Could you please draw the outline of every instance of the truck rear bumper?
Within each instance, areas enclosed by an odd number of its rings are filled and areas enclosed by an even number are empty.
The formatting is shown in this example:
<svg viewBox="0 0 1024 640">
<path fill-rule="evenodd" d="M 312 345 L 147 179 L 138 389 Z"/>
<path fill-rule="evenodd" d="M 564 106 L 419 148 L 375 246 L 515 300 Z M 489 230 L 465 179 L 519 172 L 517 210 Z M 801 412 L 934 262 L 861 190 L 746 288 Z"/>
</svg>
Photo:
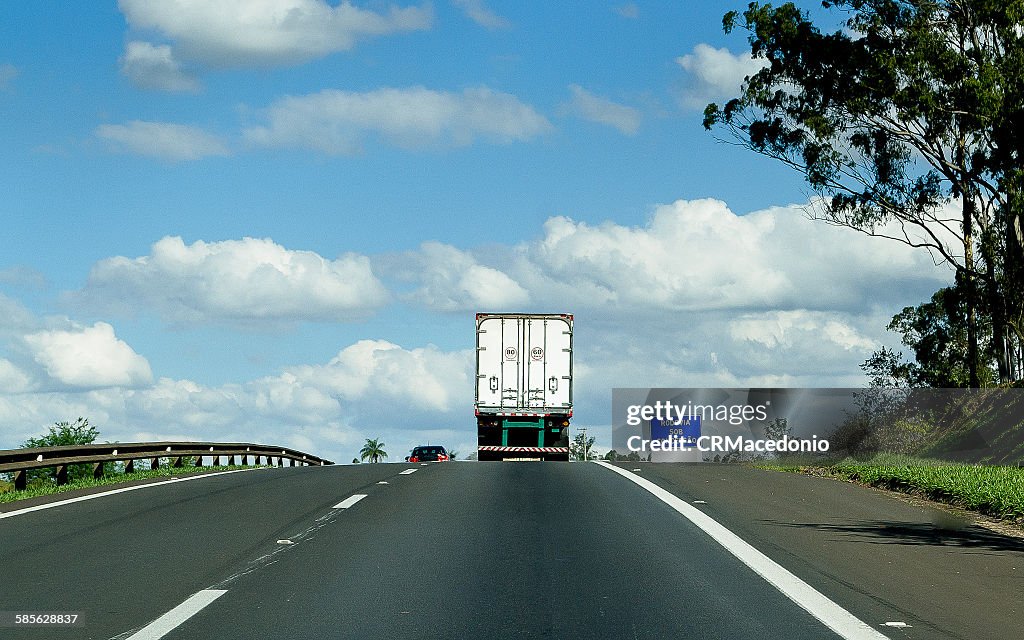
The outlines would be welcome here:
<svg viewBox="0 0 1024 640">
<path fill-rule="evenodd" d="M 505 446 L 481 446 L 477 448 L 481 451 L 490 451 L 506 453 L 553 453 L 568 454 L 570 450 L 566 447 L 527 447 Z"/>
</svg>

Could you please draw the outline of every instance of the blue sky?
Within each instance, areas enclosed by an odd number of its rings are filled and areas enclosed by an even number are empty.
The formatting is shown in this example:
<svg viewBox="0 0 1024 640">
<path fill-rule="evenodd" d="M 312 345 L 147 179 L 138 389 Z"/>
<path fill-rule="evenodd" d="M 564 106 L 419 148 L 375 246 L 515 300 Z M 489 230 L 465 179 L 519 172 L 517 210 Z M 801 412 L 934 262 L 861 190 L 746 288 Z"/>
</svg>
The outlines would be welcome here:
<svg viewBox="0 0 1024 640">
<path fill-rule="evenodd" d="M 13 447 L 54 421 L 87 415 L 111 441 L 172 437 L 279 442 L 347 461 L 365 437 L 383 437 L 394 456 L 426 439 L 468 451 L 473 445 L 471 366 L 474 311 L 574 312 L 577 317 L 577 417 L 604 441 L 612 386 L 850 385 L 863 381 L 857 366 L 877 347 L 894 341 L 882 329 L 894 312 L 923 300 L 950 277 L 925 254 L 806 220 L 807 193 L 799 175 L 717 139 L 700 126 L 702 105 L 733 96 L 743 76 L 755 70 L 742 34 L 723 35 L 720 16 L 744 2 L 530 3 L 464 0 L 406 4 L 273 0 L 227 2 L 122 0 L 118 3 L 8 3 L 0 7 L 0 166 L 4 187 L 0 213 L 0 447 Z"/>
</svg>

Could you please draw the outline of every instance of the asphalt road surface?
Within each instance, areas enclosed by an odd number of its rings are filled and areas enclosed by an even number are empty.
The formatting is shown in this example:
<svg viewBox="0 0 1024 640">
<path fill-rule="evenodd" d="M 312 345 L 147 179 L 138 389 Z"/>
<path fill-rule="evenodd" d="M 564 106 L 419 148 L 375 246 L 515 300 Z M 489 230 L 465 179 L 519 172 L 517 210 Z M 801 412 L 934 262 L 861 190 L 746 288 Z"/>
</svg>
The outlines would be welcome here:
<svg viewBox="0 0 1024 640">
<path fill-rule="evenodd" d="M 949 520 L 936 511 L 850 484 L 728 465 L 702 464 L 616 464 L 622 473 L 596 463 L 461 463 L 389 464 L 254 470 L 159 485 L 16 515 L 19 505 L 3 505 L 0 526 L 0 638 L 92 639 L 417 638 L 633 638 L 813 639 L 856 638 L 961 639 L 1019 638 L 1024 618 L 1024 546 L 1020 541 Z M 18 626 L 6 621 L 16 612 L 77 612 L 82 617 L 76 627 Z M 664 501 L 632 478 L 665 495 Z M 721 529 L 716 538 L 701 526 Z"/>
</svg>

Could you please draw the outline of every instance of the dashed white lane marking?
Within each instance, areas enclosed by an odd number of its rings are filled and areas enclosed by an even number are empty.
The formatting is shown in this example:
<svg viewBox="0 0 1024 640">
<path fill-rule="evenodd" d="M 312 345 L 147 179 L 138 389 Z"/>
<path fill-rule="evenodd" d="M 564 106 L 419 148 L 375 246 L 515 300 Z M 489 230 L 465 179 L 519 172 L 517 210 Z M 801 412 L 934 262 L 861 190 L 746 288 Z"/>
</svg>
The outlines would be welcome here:
<svg viewBox="0 0 1024 640">
<path fill-rule="evenodd" d="M 416 472 L 419 469 L 411 468 L 403 471 L 398 474 L 401 475 L 408 475 Z"/>
<path fill-rule="evenodd" d="M 4 513 L 0 513 L 0 519 L 7 518 L 70 504 L 137 490 L 162 486 L 169 484 L 189 481 L 235 473 L 254 471 L 270 467 L 255 467 L 248 469 L 239 469 L 219 472 L 205 473 L 185 477 L 173 478 L 164 481 L 130 486 L 103 492 L 38 505 Z"/>
<path fill-rule="evenodd" d="M 159 640 L 193 616 L 225 593 L 227 590 L 219 590 L 209 589 L 200 591 L 189 598 L 128 638 L 126 640 Z"/>
<path fill-rule="evenodd" d="M 350 496 L 344 500 L 333 507 L 335 509 L 346 509 L 351 507 L 358 502 L 363 499 L 367 497 L 367 494 L 355 494 Z"/>
<path fill-rule="evenodd" d="M 651 481 L 602 461 L 595 461 L 600 465 L 624 477 L 648 491 L 696 525 L 738 559 L 845 640 L 888 640 L 885 636 L 822 594 L 709 516 Z"/>
</svg>

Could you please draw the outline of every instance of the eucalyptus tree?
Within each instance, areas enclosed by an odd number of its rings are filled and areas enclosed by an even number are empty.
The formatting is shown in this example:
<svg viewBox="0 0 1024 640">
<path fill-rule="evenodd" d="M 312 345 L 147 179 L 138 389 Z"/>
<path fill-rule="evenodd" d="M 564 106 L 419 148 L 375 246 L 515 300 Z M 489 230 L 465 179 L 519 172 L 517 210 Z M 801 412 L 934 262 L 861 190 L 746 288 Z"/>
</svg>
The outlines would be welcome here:
<svg viewBox="0 0 1024 640">
<path fill-rule="evenodd" d="M 1021 219 L 1024 208 L 1024 173 L 1017 127 L 1024 109 L 1024 0 L 836 0 L 821 3 L 846 15 L 842 30 L 823 32 L 793 2 L 777 6 L 752 2 L 745 12 L 728 12 L 722 22 L 727 33 L 739 26 L 748 32 L 752 56 L 767 64 L 744 82 L 740 95 L 721 106 L 712 103 L 705 109 L 704 127 L 725 129 L 738 144 L 799 170 L 819 196 L 813 215 L 825 221 L 928 250 L 937 262 L 951 264 L 964 308 L 968 386 L 981 386 L 984 355 L 979 348 L 981 307 L 987 308 L 999 377 L 1005 382 L 1021 376 L 1020 350 L 1024 340 L 1024 296 Z"/>
</svg>

